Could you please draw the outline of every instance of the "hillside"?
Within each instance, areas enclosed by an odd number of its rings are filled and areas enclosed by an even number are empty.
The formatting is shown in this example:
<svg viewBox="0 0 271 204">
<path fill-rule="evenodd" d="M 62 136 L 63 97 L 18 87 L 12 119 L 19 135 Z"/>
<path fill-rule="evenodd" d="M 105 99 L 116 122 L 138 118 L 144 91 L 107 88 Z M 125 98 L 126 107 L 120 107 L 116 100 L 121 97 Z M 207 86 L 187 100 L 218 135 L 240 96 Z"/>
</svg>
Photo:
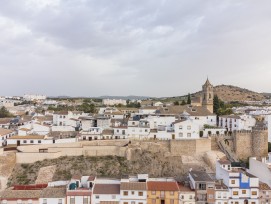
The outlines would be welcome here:
<svg viewBox="0 0 271 204">
<path fill-rule="evenodd" d="M 219 85 L 214 87 L 214 94 L 218 95 L 218 96 L 221 100 L 230 102 L 231 101 L 240 101 L 238 102 L 247 101 L 260 101 L 264 99 L 266 99 L 270 97 L 268 94 L 264 93 L 259 93 L 246 89 L 235 86 L 229 85 Z M 160 98 L 161 101 L 178 101 L 187 100 L 187 96 L 175 96 L 177 97 Z M 192 98 L 201 96 L 201 91 L 191 94 Z"/>
<path fill-rule="evenodd" d="M 214 94 L 218 95 L 218 97 L 224 101 L 260 101 L 266 98 L 263 94 L 248 90 L 249 89 L 246 89 L 234 86 L 228 85 L 220 85 L 214 87 Z"/>
</svg>

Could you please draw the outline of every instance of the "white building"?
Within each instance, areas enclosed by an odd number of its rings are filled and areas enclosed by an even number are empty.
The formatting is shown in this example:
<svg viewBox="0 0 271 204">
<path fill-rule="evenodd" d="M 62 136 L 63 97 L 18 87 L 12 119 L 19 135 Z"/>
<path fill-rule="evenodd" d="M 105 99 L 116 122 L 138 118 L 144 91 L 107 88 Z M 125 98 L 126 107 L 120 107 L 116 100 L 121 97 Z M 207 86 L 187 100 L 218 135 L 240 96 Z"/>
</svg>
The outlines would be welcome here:
<svg viewBox="0 0 271 204">
<path fill-rule="evenodd" d="M 122 104 L 120 105 L 125 105 L 123 106 L 127 105 L 127 104 L 126 100 L 120 99 L 103 99 L 103 103 L 102 101 L 103 105 L 105 105 L 112 106 Z"/>
<path fill-rule="evenodd" d="M 182 120 L 180 121 L 176 121 L 173 125 L 174 130 L 175 138 L 171 138 L 174 139 L 198 139 L 199 137 L 199 132 L 200 130 L 199 125 L 192 120 Z"/>
<path fill-rule="evenodd" d="M 41 193 L 40 199 L 39 200 L 39 204 L 66 204 L 66 189 L 62 187 L 63 188 L 58 187 L 54 188 L 46 187 L 48 188 L 43 189 Z"/>
<path fill-rule="evenodd" d="M 99 204 L 112 202 L 113 203 L 119 203 L 120 201 L 120 180 L 108 179 L 96 179 L 93 187 L 91 204 L 92 203 Z"/>
<path fill-rule="evenodd" d="M 268 142 L 271 142 L 271 115 L 269 115 L 265 118 L 267 119 L 268 133 Z"/>
<path fill-rule="evenodd" d="M 227 116 L 223 116 L 219 117 L 219 127 L 221 127 L 227 129 L 227 131 L 231 131 L 246 130 L 252 130 L 252 127 L 254 127 L 256 123 L 256 119 L 249 115 L 239 115 L 241 116 L 235 115 L 229 115 Z"/>
<path fill-rule="evenodd" d="M 15 132 L 11 130 L 0 128 L 0 147 L 7 145 L 7 139 L 15 135 Z"/>
<path fill-rule="evenodd" d="M 68 185 L 68 187 L 66 193 L 66 204 L 88 204 L 92 203 L 91 201 L 92 189 L 94 184 L 95 178 L 96 177 L 90 176 L 81 176 L 83 177 L 77 176 L 73 176 L 71 180 Z"/>
<path fill-rule="evenodd" d="M 179 196 L 179 204 L 194 204 L 196 203 L 195 196 L 195 190 L 191 189 L 189 185 L 179 184 L 179 191 L 180 189 Z"/>
<path fill-rule="evenodd" d="M 21 136 L 25 136 L 30 134 L 39 135 L 48 135 L 50 132 L 51 128 L 50 126 L 42 125 L 34 123 L 32 123 L 30 124 L 24 125 L 19 127 L 18 131 L 18 135 Z"/>
<path fill-rule="evenodd" d="M 249 160 L 249 167 L 248 172 L 258 177 L 261 182 L 265 183 L 271 187 L 271 170 L 270 172 L 271 164 L 271 155 L 269 152 L 269 157 L 267 158 L 263 158 L 260 160 L 254 157 L 251 157 Z"/>
<path fill-rule="evenodd" d="M 120 191 L 120 204 L 146 204 L 147 202 L 147 190 L 146 179 L 141 180 L 137 178 L 139 177 L 139 178 L 143 175 L 138 175 L 138 177 L 131 177 L 127 179 L 123 179 L 121 180 Z"/>
<path fill-rule="evenodd" d="M 236 167 L 232 167 L 230 162 L 226 160 L 221 160 L 216 162 L 216 178 L 220 180 L 223 180 L 223 182 L 229 189 L 230 197 L 229 201 L 238 204 L 248 203 L 249 204 L 258 204 L 259 202 L 259 178 L 258 178 L 251 174 L 245 171 L 241 168 Z"/>
<path fill-rule="evenodd" d="M 142 119 L 138 121 L 134 120 L 129 120 L 128 123 L 128 129 L 127 127 L 128 137 L 130 138 L 145 139 L 149 138 L 150 130 L 150 126 L 148 121 L 144 119 Z"/>
<path fill-rule="evenodd" d="M 24 94 L 23 99 L 26 101 L 43 100 L 46 100 L 47 96 L 45 95 L 31 94 Z"/>
</svg>

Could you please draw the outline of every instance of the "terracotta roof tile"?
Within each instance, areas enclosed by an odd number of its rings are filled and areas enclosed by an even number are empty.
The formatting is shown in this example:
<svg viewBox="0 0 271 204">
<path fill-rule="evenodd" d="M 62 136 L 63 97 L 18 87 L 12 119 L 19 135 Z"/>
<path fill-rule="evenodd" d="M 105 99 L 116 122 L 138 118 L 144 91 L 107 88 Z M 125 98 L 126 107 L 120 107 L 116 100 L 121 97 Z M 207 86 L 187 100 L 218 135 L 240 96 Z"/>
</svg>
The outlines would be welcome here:
<svg viewBox="0 0 271 204">
<path fill-rule="evenodd" d="M 147 188 L 146 183 L 144 182 L 121 182 L 121 184 L 120 189 L 123 190 L 146 190 Z"/>
<path fill-rule="evenodd" d="M 179 191 L 178 185 L 177 182 L 170 182 L 154 181 L 150 181 L 148 182 L 147 183 L 147 189 L 150 191 Z"/>
<path fill-rule="evenodd" d="M 120 194 L 120 184 L 96 184 L 94 185 L 93 194 Z"/>
</svg>

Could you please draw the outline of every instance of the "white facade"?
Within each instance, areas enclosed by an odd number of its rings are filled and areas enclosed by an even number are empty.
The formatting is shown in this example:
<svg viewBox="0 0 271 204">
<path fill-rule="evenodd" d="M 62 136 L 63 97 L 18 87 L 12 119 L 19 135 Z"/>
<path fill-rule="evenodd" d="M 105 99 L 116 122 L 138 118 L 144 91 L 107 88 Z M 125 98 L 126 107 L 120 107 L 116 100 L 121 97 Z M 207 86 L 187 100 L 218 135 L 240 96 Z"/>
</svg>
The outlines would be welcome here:
<svg viewBox="0 0 271 204">
<path fill-rule="evenodd" d="M 93 188 L 92 194 L 91 203 L 99 204 L 102 202 L 120 202 L 120 180 L 108 179 L 96 179 Z M 112 192 L 112 185 L 115 189 L 117 185 L 118 190 L 117 191 L 113 190 L 115 192 Z M 95 188 L 99 187 L 97 186 L 102 186 L 102 189 L 96 190 Z"/>
<path fill-rule="evenodd" d="M 233 168 L 229 162 L 224 163 L 226 162 L 217 161 L 216 166 L 216 178 L 220 180 L 223 180 L 223 182 L 229 189 L 230 198 L 229 201 L 234 203 L 238 203 L 240 204 L 245 202 L 243 201 L 248 201 L 249 204 L 258 204 L 259 202 L 259 179 L 256 177 L 247 173 L 240 168 Z"/>
<path fill-rule="evenodd" d="M 7 139 L 10 138 L 10 137 L 15 135 L 15 132 L 10 130 L 0 128 L 0 147 L 7 145 Z"/>
<path fill-rule="evenodd" d="M 271 115 L 268 115 L 267 118 L 268 134 L 268 142 L 271 142 Z"/>
<path fill-rule="evenodd" d="M 25 94 L 23 97 L 23 99 L 27 101 L 42 100 L 46 100 L 47 96 L 45 95 L 39 95 L 35 94 L 37 95 L 31 94 Z"/>
<path fill-rule="evenodd" d="M 248 172 L 258 177 L 261 182 L 265 183 L 269 186 L 271 187 L 271 170 L 270 172 L 271 160 L 270 155 L 269 153 L 269 158 L 262 158 L 262 161 L 257 160 L 255 157 L 251 157 L 249 160 L 249 168 Z"/>
<path fill-rule="evenodd" d="M 127 105 L 126 100 L 120 99 L 103 99 L 103 103 L 102 101 L 103 105 L 105 105 L 112 106 L 120 104 L 123 105 Z"/>
<path fill-rule="evenodd" d="M 23 125 L 25 126 L 20 126 L 20 130 L 19 128 L 18 133 L 19 136 L 23 136 L 31 134 L 38 135 L 48 135 L 51 129 L 49 126 L 46 126 L 34 123 L 30 123 L 32 124 Z"/>
<path fill-rule="evenodd" d="M 193 122 L 193 120 L 184 120 L 186 121 L 181 121 L 176 123 L 175 122 L 173 126 L 175 135 L 175 139 L 198 139 L 199 137 L 200 126 L 196 123 Z"/>
<path fill-rule="evenodd" d="M 252 127 L 254 127 L 256 123 L 256 119 L 249 115 L 243 115 L 239 116 L 232 115 L 228 116 L 223 116 L 219 117 L 219 127 L 221 127 L 226 129 L 229 131 L 247 130 L 252 130 Z"/>
</svg>

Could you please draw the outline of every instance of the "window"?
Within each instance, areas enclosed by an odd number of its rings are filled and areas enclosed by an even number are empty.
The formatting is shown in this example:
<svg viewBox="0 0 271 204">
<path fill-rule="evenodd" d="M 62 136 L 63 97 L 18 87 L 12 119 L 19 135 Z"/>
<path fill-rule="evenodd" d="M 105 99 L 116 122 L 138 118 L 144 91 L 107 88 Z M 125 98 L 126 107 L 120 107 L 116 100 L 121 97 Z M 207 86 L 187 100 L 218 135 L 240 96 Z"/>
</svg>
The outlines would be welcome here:
<svg viewBox="0 0 271 204">
<path fill-rule="evenodd" d="M 246 190 L 242 190 L 242 194 L 246 194 Z"/>
<path fill-rule="evenodd" d="M 157 193 L 154 191 L 152 191 L 152 195 L 155 195 Z"/>
<path fill-rule="evenodd" d="M 179 129 L 183 129 L 183 126 L 179 126 Z"/>
<path fill-rule="evenodd" d="M 213 199 L 214 198 L 213 194 L 209 194 L 209 199 Z"/>
<path fill-rule="evenodd" d="M 132 191 L 131 194 L 134 195 L 134 191 Z"/>
<path fill-rule="evenodd" d="M 95 195 L 97 196 L 94 198 L 99 199 L 99 195 Z"/>
<path fill-rule="evenodd" d="M 62 204 L 62 199 L 58 199 L 58 204 Z"/>
<path fill-rule="evenodd" d="M 191 133 L 187 133 L 187 137 L 191 137 Z"/>
<path fill-rule="evenodd" d="M 27 143 L 27 140 L 23 140 L 23 143 Z"/>
<path fill-rule="evenodd" d="M 172 191 L 171 190 L 170 195 L 174 195 L 174 191 Z"/>
<path fill-rule="evenodd" d="M 187 129 L 190 130 L 191 130 L 191 126 L 187 126 Z"/>
<path fill-rule="evenodd" d="M 257 195 L 257 191 L 252 191 L 252 195 Z"/>
<path fill-rule="evenodd" d="M 112 195 L 112 199 L 116 199 L 116 195 Z"/>
<path fill-rule="evenodd" d="M 193 198 L 192 194 L 191 196 L 190 194 L 189 199 L 192 200 Z"/>
<path fill-rule="evenodd" d="M 179 137 L 183 137 L 183 133 L 179 133 Z"/>
<path fill-rule="evenodd" d="M 206 190 L 206 184 L 199 184 L 198 188 L 200 189 L 198 190 Z"/>
<path fill-rule="evenodd" d="M 174 204 L 174 199 L 171 199 L 170 202 L 170 204 Z"/>
<path fill-rule="evenodd" d="M 41 140 L 38 140 L 38 143 L 41 143 Z"/>
<path fill-rule="evenodd" d="M 146 130 L 145 128 L 145 132 L 148 132 L 147 128 Z"/>
<path fill-rule="evenodd" d="M 238 195 L 238 191 L 233 191 L 233 195 Z"/>
<path fill-rule="evenodd" d="M 123 194 L 124 196 L 128 196 L 128 191 L 124 191 Z"/>
<path fill-rule="evenodd" d="M 34 141 L 32 140 L 30 140 L 30 143 L 34 143 Z"/>
<path fill-rule="evenodd" d="M 88 198 L 86 197 L 84 198 L 83 199 L 83 204 L 88 204 Z"/>
<path fill-rule="evenodd" d="M 235 184 L 235 180 L 231 180 L 231 184 Z"/>
<path fill-rule="evenodd" d="M 47 199 L 43 199 L 43 204 L 47 204 Z"/>
<path fill-rule="evenodd" d="M 143 192 L 138 192 L 138 196 L 143 196 Z"/>
<path fill-rule="evenodd" d="M 70 204 L 75 204 L 75 198 L 70 198 Z"/>
<path fill-rule="evenodd" d="M 123 204 L 130 204 L 128 202 L 124 202 Z"/>
<path fill-rule="evenodd" d="M 156 199 L 152 199 L 152 204 L 156 204 Z"/>
<path fill-rule="evenodd" d="M 132 201 L 131 204 L 135 204 L 135 201 Z"/>
</svg>

